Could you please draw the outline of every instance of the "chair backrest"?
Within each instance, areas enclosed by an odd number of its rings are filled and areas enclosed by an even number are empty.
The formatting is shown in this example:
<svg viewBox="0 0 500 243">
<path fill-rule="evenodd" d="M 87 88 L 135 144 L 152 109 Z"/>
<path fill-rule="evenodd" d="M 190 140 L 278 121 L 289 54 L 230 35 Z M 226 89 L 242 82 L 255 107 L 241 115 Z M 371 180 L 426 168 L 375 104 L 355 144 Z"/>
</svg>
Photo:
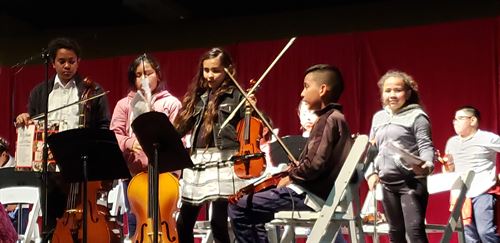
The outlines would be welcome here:
<svg viewBox="0 0 500 243">
<path fill-rule="evenodd" d="M 111 203 L 112 207 L 110 211 L 110 215 L 113 216 L 117 216 L 121 214 L 124 214 L 127 210 L 125 203 L 125 197 L 124 190 L 128 190 L 124 186 L 124 182 L 120 179 L 119 181 L 118 179 L 118 184 L 111 189 L 108 194 L 108 199 L 107 204 Z"/>
<path fill-rule="evenodd" d="M 335 210 L 339 204 L 342 198 L 342 194 L 346 191 L 348 185 L 360 161 L 362 161 L 368 145 L 368 135 L 358 135 L 356 138 L 354 143 L 335 182 L 334 186 L 331 190 L 327 199 L 321 211 L 319 216 L 314 225 L 309 238 L 308 238 L 307 242 L 322 242 L 322 238 L 325 234 L 329 224 L 335 212 Z"/>
<path fill-rule="evenodd" d="M 28 223 L 24 234 L 19 234 L 22 242 L 30 242 L 34 234 L 35 237 L 39 237 L 39 233 L 36 222 L 37 222 L 37 219 L 41 213 L 40 206 L 39 195 L 40 195 L 38 187 L 24 186 L 17 186 L 13 187 L 0 188 L 0 202 L 3 204 L 32 204 L 32 209 L 29 214 Z"/>
</svg>

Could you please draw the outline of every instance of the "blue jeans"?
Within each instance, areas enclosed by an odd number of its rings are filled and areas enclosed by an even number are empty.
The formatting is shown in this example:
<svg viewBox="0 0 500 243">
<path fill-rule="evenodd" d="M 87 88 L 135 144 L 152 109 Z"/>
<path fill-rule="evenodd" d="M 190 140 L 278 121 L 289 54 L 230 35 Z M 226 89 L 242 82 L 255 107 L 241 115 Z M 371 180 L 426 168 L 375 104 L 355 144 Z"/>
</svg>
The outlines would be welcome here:
<svg viewBox="0 0 500 243">
<path fill-rule="evenodd" d="M 472 222 L 464 227 L 466 242 L 500 242 L 500 237 L 496 234 L 497 226 L 495 222 L 495 212 L 496 196 L 491 194 L 484 193 L 476 197 L 472 198 L 473 212 Z"/>
<path fill-rule="evenodd" d="M 228 214 L 232 221 L 234 230 L 235 237 L 239 243 L 254 242 L 268 242 L 267 233 L 265 229 L 265 223 L 270 222 L 274 217 L 274 213 L 285 210 L 312 210 L 304 204 L 305 194 L 298 194 L 294 191 L 286 187 L 282 188 L 276 188 L 256 193 L 251 196 L 246 195 L 239 199 L 237 203 L 229 205 Z M 343 237 L 339 236 L 335 242 L 344 242 Z"/>
<path fill-rule="evenodd" d="M 19 213 L 20 211 L 18 206 L 15 210 L 9 213 L 8 214 L 9 217 L 14 227 L 18 233 L 19 234 L 24 234 L 28 222 L 30 209 L 28 208 L 23 208 L 22 211 L 22 215 L 20 225 L 19 224 Z M 20 226 L 21 228 L 18 227 Z"/>
<path fill-rule="evenodd" d="M 130 182 L 130 180 L 125 180 L 121 183 L 123 183 L 123 188 L 124 198 L 126 209 L 127 218 L 128 222 L 128 233 L 129 237 L 133 237 L 135 233 L 136 229 L 137 220 L 136 219 L 135 214 L 133 214 L 130 208 L 130 204 L 128 198 L 128 186 Z"/>
</svg>

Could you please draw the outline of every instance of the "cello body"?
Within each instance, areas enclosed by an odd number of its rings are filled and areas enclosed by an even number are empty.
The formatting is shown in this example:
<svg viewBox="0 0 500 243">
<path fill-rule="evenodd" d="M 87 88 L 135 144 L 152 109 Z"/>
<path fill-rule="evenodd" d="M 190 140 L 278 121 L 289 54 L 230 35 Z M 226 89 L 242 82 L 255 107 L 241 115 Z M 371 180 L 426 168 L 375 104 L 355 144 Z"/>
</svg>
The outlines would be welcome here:
<svg viewBox="0 0 500 243">
<path fill-rule="evenodd" d="M 159 187 L 158 191 L 159 195 L 159 233 L 159 242 L 165 243 L 170 242 L 178 242 L 178 237 L 176 227 L 176 223 L 174 215 L 177 209 L 177 204 L 179 197 L 179 181 L 172 173 L 161 173 L 159 176 Z M 148 214 L 148 201 L 149 195 L 148 185 L 149 175 L 145 172 L 141 172 L 133 177 L 130 182 L 128 188 L 128 197 L 131 209 L 131 211 L 136 215 L 137 224 L 135 234 L 132 238 L 133 243 L 153 242 L 153 238 L 151 232 L 153 232 L 153 223 Z"/>
<path fill-rule="evenodd" d="M 100 181 L 96 181 L 92 182 L 88 182 L 87 219 L 87 242 L 104 243 L 116 243 L 120 242 L 119 234 L 116 234 L 111 230 L 119 228 L 117 224 L 108 220 L 110 215 L 108 210 L 105 206 L 97 205 L 97 193 L 101 188 Z M 69 207 L 61 218 L 57 219 L 57 223 L 51 242 L 56 243 L 60 243 L 81 242 L 83 238 L 83 204 L 80 202 L 75 208 Z M 72 196 L 76 195 L 78 193 L 72 193 Z"/>
<path fill-rule="evenodd" d="M 56 227 L 51 240 L 52 243 L 59 243 L 82 242 L 84 237 L 83 227 L 84 215 L 84 205 L 86 205 L 86 220 L 87 232 L 86 236 L 87 242 L 98 243 L 119 243 L 121 231 L 116 221 L 110 221 L 109 208 L 97 204 L 98 194 L 103 191 L 102 185 L 103 181 L 91 181 L 87 183 L 87 201 L 84 202 L 83 183 L 72 183 L 67 202 L 66 210 L 62 217 L 57 220 Z M 79 124 L 78 128 L 83 128 L 87 127 L 87 119 L 91 113 L 91 104 L 87 99 L 95 93 L 96 87 L 95 83 L 87 77 L 82 80 L 85 88 L 81 95 L 80 100 L 87 100 L 80 104 Z"/>
</svg>

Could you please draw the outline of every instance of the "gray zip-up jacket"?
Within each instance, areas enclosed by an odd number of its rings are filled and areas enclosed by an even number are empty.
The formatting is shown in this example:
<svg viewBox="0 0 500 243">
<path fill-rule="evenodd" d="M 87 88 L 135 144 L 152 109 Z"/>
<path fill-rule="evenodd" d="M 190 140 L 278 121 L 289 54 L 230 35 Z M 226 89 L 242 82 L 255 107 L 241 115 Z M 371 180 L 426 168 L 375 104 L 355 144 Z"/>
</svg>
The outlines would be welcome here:
<svg viewBox="0 0 500 243">
<path fill-rule="evenodd" d="M 428 115 L 424 112 L 418 104 L 412 104 L 402 108 L 397 113 L 393 113 L 390 109 L 386 108 L 378 112 L 373 116 L 370 136 L 370 140 L 374 140 L 379 152 L 374 161 L 373 166 L 369 167 L 366 174 L 366 177 L 374 173 L 378 173 L 381 182 L 388 184 L 393 184 L 400 183 L 410 178 L 418 178 L 426 176 L 416 176 L 414 172 L 403 167 L 400 156 L 394 155 L 394 151 L 386 148 L 386 144 L 393 141 L 412 154 L 419 157 L 426 162 L 427 165 L 433 169 L 434 153 L 434 148 L 431 136 L 431 128 Z"/>
</svg>

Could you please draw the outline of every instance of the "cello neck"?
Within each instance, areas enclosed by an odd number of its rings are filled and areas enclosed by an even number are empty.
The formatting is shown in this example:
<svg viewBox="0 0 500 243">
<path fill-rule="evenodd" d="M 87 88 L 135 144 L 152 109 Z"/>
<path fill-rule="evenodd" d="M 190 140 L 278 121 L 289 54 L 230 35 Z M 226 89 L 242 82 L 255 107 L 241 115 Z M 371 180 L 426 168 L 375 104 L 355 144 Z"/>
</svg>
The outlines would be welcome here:
<svg viewBox="0 0 500 243">
<path fill-rule="evenodd" d="M 159 214 L 160 216 L 159 207 L 159 182 L 158 159 L 158 148 L 159 144 L 153 144 L 154 150 L 154 161 L 149 160 L 148 163 L 148 210 L 148 224 L 154 226 L 149 228 L 148 234 L 151 242 L 159 242 L 158 239 L 161 239 L 160 225 L 160 221 Z"/>
</svg>

